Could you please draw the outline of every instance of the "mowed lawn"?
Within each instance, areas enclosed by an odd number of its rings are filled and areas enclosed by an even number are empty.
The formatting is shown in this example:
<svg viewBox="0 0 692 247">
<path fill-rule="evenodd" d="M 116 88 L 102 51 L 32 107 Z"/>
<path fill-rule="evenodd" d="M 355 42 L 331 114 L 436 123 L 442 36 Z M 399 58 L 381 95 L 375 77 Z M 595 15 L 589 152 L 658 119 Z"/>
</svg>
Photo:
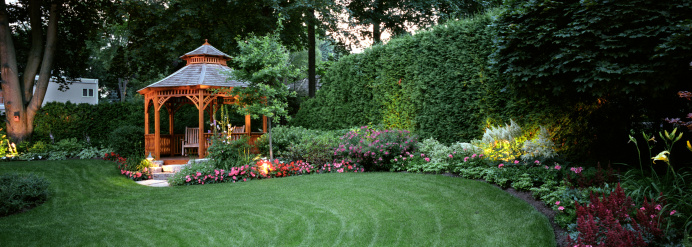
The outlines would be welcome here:
<svg viewBox="0 0 692 247">
<path fill-rule="evenodd" d="M 113 163 L 97 160 L 67 160 L 0 163 L 0 173 L 13 172 L 33 172 L 50 180 L 52 195 L 45 204 L 27 212 L 0 218 L 0 246 L 268 246 L 555 246 L 554 235 L 547 219 L 528 204 L 486 183 L 447 176 L 401 173 L 373 173 L 321 174 L 234 183 L 158 188 L 142 186 L 120 175 Z"/>
</svg>

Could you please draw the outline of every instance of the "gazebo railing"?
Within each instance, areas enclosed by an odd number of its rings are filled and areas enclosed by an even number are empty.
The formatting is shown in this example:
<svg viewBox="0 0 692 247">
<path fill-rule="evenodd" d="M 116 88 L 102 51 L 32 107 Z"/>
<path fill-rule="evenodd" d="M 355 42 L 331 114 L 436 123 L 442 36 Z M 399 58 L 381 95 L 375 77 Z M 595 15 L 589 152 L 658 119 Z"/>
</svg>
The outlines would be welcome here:
<svg viewBox="0 0 692 247">
<path fill-rule="evenodd" d="M 184 134 L 175 134 L 173 135 L 160 135 L 160 155 L 169 156 L 174 156 L 182 154 L 182 141 L 184 138 Z M 153 155 L 154 151 L 154 146 L 155 134 L 145 134 L 145 151 L 147 156 L 150 151 Z M 249 142 L 250 145 L 254 146 L 257 139 L 265 133 L 259 132 L 254 132 L 249 134 L 250 137 Z M 231 140 L 238 140 L 244 136 L 248 136 L 248 133 L 231 133 Z M 206 145 L 207 149 L 211 144 L 211 138 L 214 133 L 204 133 L 204 137 L 207 142 Z"/>
</svg>

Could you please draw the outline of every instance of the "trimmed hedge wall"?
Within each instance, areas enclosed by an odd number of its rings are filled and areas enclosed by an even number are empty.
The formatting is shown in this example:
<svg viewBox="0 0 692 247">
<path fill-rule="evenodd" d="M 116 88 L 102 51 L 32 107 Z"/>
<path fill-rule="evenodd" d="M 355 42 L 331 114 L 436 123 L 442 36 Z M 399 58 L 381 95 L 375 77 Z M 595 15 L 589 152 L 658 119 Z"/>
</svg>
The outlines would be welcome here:
<svg viewBox="0 0 692 247">
<path fill-rule="evenodd" d="M 374 124 L 383 124 L 388 128 L 397 128 L 415 130 L 424 137 L 432 136 L 443 142 L 450 142 L 473 139 L 483 134 L 484 113 L 480 111 L 486 82 L 493 81 L 497 74 L 487 70 L 487 58 L 492 51 L 492 31 L 489 27 L 492 15 L 488 13 L 471 19 L 450 22 L 419 33 L 414 36 L 406 36 L 394 39 L 387 44 L 372 47 L 359 54 L 348 55 L 332 65 L 322 81 L 322 87 L 315 98 L 307 100 L 293 119 L 292 124 L 315 129 L 344 129 L 354 126 Z"/>
<path fill-rule="evenodd" d="M 76 138 L 79 140 L 86 140 L 88 136 L 90 142 L 95 145 L 101 145 L 108 146 L 109 135 L 116 129 L 121 126 L 144 126 L 143 102 L 136 102 L 112 103 L 102 103 L 95 105 L 52 102 L 48 103 L 42 107 L 36 115 L 34 122 L 34 132 L 32 136 L 32 141 L 42 141 L 50 143 L 52 133 L 54 141 L 70 138 Z"/>
<path fill-rule="evenodd" d="M 491 65 L 489 57 L 495 49 L 493 40 L 496 35 L 492 18 L 498 11 L 478 15 L 473 18 L 449 22 L 418 33 L 413 36 L 406 36 L 393 39 L 386 45 L 380 45 L 367 49 L 363 53 L 349 55 L 334 63 L 322 80 L 322 87 L 315 97 L 304 102 L 290 124 L 313 129 L 345 129 L 355 126 L 383 124 L 388 128 L 399 128 L 414 131 L 423 138 L 433 137 L 443 143 L 451 143 L 481 138 L 485 128 L 491 125 L 503 125 L 513 119 L 531 133 L 537 133 L 540 124 L 548 128 L 563 157 L 585 156 L 595 139 L 589 124 L 593 123 L 598 105 L 578 103 L 552 104 L 544 95 L 529 95 L 516 93 Z"/>
</svg>

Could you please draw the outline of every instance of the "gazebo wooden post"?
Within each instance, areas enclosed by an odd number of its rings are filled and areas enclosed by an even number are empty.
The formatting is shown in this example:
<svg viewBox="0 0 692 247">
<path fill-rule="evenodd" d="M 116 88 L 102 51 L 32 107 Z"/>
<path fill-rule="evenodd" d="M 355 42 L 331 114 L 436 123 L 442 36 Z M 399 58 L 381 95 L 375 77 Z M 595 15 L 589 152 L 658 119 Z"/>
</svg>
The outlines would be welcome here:
<svg viewBox="0 0 692 247">
<path fill-rule="evenodd" d="M 248 136 L 250 136 L 251 132 L 251 115 L 246 115 L 245 118 L 245 127 L 246 127 L 245 131 Z"/>
<path fill-rule="evenodd" d="M 267 133 L 267 117 L 265 116 L 262 117 L 263 123 L 263 133 Z"/>
<path fill-rule="evenodd" d="M 155 115 L 155 121 L 154 126 L 155 124 L 154 151 L 155 159 L 160 160 L 160 122 L 159 101 L 158 92 L 154 91 L 155 95 L 153 99 Z"/>
<path fill-rule="evenodd" d="M 144 113 L 145 117 L 144 122 L 144 131 L 145 135 L 148 135 L 150 131 L 149 130 L 149 103 L 151 99 L 147 96 L 144 102 Z"/>
<path fill-rule="evenodd" d="M 173 141 L 174 129 L 174 123 L 175 105 L 174 107 L 172 103 L 167 103 L 166 106 L 167 112 L 168 110 L 169 128 L 169 135 L 171 135 L 171 141 Z"/>
<path fill-rule="evenodd" d="M 198 154 L 199 158 L 204 158 L 205 154 L 204 151 L 205 151 L 205 147 L 206 141 L 204 137 L 204 104 L 203 91 L 202 89 L 198 89 L 198 107 L 199 137 L 199 141 Z"/>
</svg>

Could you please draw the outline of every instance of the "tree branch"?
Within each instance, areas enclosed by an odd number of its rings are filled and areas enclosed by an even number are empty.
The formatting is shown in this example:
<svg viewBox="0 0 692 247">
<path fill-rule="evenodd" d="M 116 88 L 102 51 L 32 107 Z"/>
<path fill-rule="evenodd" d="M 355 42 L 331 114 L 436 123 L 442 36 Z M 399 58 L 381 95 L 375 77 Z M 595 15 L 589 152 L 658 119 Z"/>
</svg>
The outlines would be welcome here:
<svg viewBox="0 0 692 247">
<path fill-rule="evenodd" d="M 21 100 L 11 93 L 15 89 L 19 88 L 18 73 L 15 50 L 13 43 L 11 30 L 9 26 L 9 20 L 5 1 L 0 2 L 0 66 L 2 82 L 0 83 L 3 91 L 3 99 L 7 113 L 15 110 L 15 104 Z M 10 116 L 10 113 L 5 115 Z"/>
<path fill-rule="evenodd" d="M 41 53 L 43 46 L 41 14 L 41 8 L 40 1 L 36 0 L 30 0 L 28 7 L 29 7 L 29 13 L 31 29 L 31 47 L 28 55 L 27 64 L 23 76 L 23 82 L 22 86 L 23 94 L 23 103 L 27 103 L 32 99 L 35 77 L 41 61 Z"/>
<path fill-rule="evenodd" d="M 51 75 L 52 64 L 55 56 L 57 41 L 57 30 L 59 15 L 59 7 L 58 3 L 52 3 L 51 6 L 47 32 L 46 47 L 44 51 L 43 60 L 41 63 L 41 68 L 39 73 L 39 77 L 34 94 L 27 108 L 27 113 L 29 120 L 32 120 L 36 112 L 43 102 Z"/>
</svg>

